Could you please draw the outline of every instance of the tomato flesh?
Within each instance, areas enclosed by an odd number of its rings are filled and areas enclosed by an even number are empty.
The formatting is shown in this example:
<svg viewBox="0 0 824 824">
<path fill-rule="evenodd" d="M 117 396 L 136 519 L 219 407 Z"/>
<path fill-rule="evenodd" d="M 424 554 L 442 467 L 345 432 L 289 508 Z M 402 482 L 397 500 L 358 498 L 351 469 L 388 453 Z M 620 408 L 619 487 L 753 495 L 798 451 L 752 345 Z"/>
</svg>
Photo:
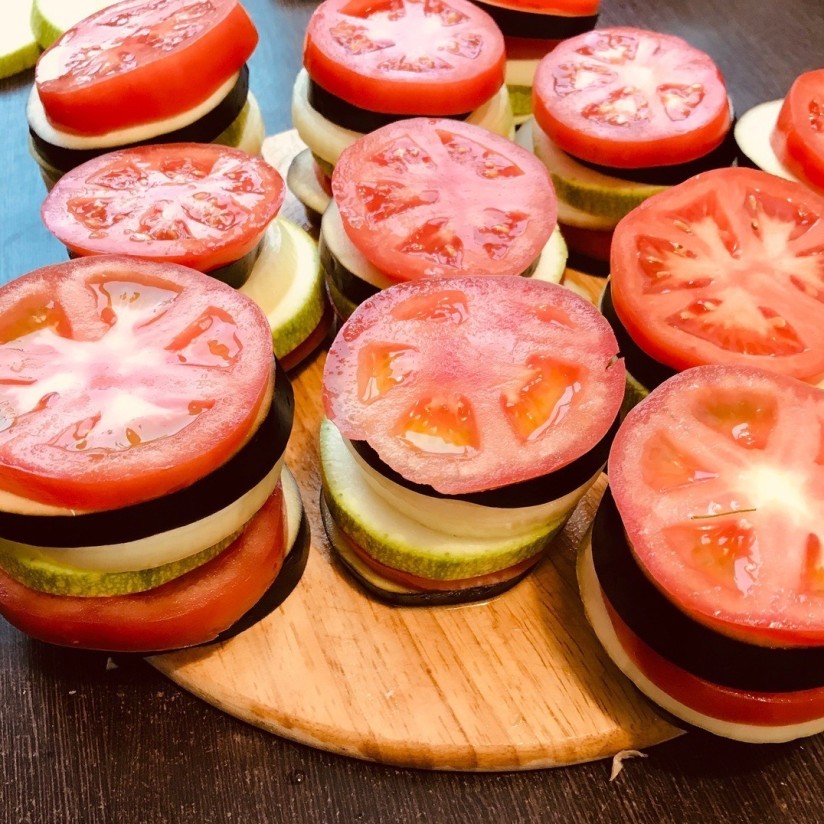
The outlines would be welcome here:
<svg viewBox="0 0 824 824">
<path fill-rule="evenodd" d="M 783 164 L 797 176 L 824 192 L 824 68 L 801 75 L 793 84 L 781 108 L 776 126 L 771 136 L 771 143 L 776 154 Z"/>
<path fill-rule="evenodd" d="M 611 487 L 634 555 L 651 580 L 683 612 L 712 629 L 747 642 L 770 646 L 824 645 L 824 559 L 821 514 L 824 503 L 824 461 L 819 451 L 824 431 L 824 392 L 793 379 L 745 367 L 709 366 L 685 371 L 661 385 L 649 398 L 630 413 L 615 439 L 609 461 Z"/>
<path fill-rule="evenodd" d="M 824 289 L 824 199 L 803 186 L 752 169 L 736 168 L 705 172 L 646 201 L 619 223 L 613 238 L 611 260 L 613 302 L 619 318 L 635 342 L 652 358 L 676 369 L 711 363 L 748 364 L 817 384 L 824 376 L 824 329 L 820 321 Z"/>
<path fill-rule="evenodd" d="M 779 726 L 805 723 L 824 717 L 824 688 L 781 693 L 768 693 L 748 691 L 718 685 L 687 672 L 654 651 L 629 629 L 611 605 L 604 599 L 611 622 L 623 649 L 638 669 L 657 687 L 680 703 L 699 713 L 731 723 L 759 726 Z"/>
<path fill-rule="evenodd" d="M 546 168 L 532 154 L 504 138 L 468 124 L 445 120 L 412 119 L 388 125 L 362 138 L 343 153 L 333 172 L 332 186 L 345 231 L 364 256 L 391 279 L 401 281 L 433 276 L 480 275 L 520 275 L 539 255 L 555 227 L 557 204 Z"/>
<path fill-rule="evenodd" d="M 309 24 L 304 45 L 304 64 L 311 78 L 325 90 L 356 106 L 385 114 L 414 115 L 450 115 L 470 112 L 491 98 L 503 84 L 505 61 L 503 37 L 491 17 L 466 0 L 326 0 L 315 11 Z"/>
<path fill-rule="evenodd" d="M 186 486 L 218 467 L 246 440 L 272 385 L 271 335 L 265 317 L 249 299 L 224 284 L 190 269 L 121 257 L 96 256 L 40 269 L 0 288 L 0 488 L 37 501 L 80 510 L 112 509 L 159 496 Z"/>
<path fill-rule="evenodd" d="M 184 575 L 152 590 L 132 595 L 103 597 L 84 597 L 51 595 L 30 589 L 0 570 L 0 611 L 9 622 L 30 636 L 53 644 L 111 651 L 146 652 L 190 646 L 211 640 L 230 627 L 260 599 L 275 579 L 284 561 L 286 545 L 286 522 L 282 490 L 279 485 L 261 510 L 254 516 L 240 537 L 214 559 Z"/>
<path fill-rule="evenodd" d="M 40 57 L 35 72 L 35 83 L 47 117 L 56 128 L 81 135 L 99 135 L 180 115 L 208 99 L 245 64 L 257 44 L 257 33 L 249 15 L 236 0 L 126 0 L 90 16 L 68 31 Z"/>
<path fill-rule="evenodd" d="M 447 495 L 492 489 L 547 474 L 579 458 L 603 438 L 613 423 L 622 399 L 625 374 L 622 361 L 614 361 L 618 346 L 604 318 L 587 302 L 560 286 L 519 278 L 458 278 L 447 281 L 423 280 L 394 286 L 366 300 L 343 326 L 330 351 L 323 374 L 325 412 L 347 438 L 367 441 L 387 464 L 410 481 L 429 485 Z"/>
<path fill-rule="evenodd" d="M 562 150 L 591 163 L 620 168 L 641 168 L 681 164 L 706 155 L 721 143 L 732 124 L 725 83 L 713 59 L 679 38 L 632 28 L 610 28 L 597 30 L 564 41 L 540 62 L 533 85 L 533 106 L 538 124 Z"/>
<path fill-rule="evenodd" d="M 261 159 L 223 145 L 190 143 L 147 146 L 110 153 L 83 164 L 61 177 L 46 199 L 40 212 L 47 227 L 76 255 L 121 254 L 189 266 L 207 272 L 240 259 L 254 249 L 284 201 L 284 183 L 277 171 Z"/>
</svg>

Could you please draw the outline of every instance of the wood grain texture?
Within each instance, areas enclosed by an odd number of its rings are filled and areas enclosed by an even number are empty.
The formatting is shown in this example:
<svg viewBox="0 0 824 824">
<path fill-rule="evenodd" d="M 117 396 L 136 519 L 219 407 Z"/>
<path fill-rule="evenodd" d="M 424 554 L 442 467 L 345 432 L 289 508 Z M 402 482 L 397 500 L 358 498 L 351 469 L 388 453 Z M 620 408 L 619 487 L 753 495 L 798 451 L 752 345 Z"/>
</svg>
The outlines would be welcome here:
<svg viewBox="0 0 824 824">
<path fill-rule="evenodd" d="M 283 606 L 265 620 L 222 646 L 152 658 L 152 664 L 185 688 L 224 711 L 279 735 L 333 752 L 386 763 L 423 768 L 491 771 L 558 766 L 611 756 L 621 750 L 646 747 L 676 736 L 676 730 L 658 718 L 607 658 L 587 624 L 579 598 L 575 572 L 575 551 L 590 523 L 604 486 L 604 478 L 591 490 L 538 569 L 510 591 L 486 603 L 446 608 L 395 608 L 366 597 L 332 558 L 319 514 L 320 478 L 317 439 L 322 416 L 321 387 L 323 353 L 303 369 L 294 382 L 297 418 L 286 456 L 301 488 L 312 531 L 312 552 L 302 582 Z M 268 138 L 263 153 L 284 175 L 293 156 L 304 147 L 293 130 Z M 604 281 L 568 271 L 566 277 L 591 299 L 599 296 Z M 290 195 L 285 212 L 310 228 L 302 208 Z"/>
<path fill-rule="evenodd" d="M 184 692 L 140 659 L 117 656 L 118 670 L 106 669 L 106 656 L 56 649 L 30 641 L 0 621 L 0 824 L 225 824 L 229 822 L 280 824 L 378 824 L 544 822 L 663 824 L 787 824 L 818 824 L 824 820 L 824 736 L 786 745 L 759 747 L 733 744 L 693 733 L 650 749 L 648 759 L 629 761 L 616 781 L 609 784 L 609 761 L 598 761 L 560 770 L 485 774 L 421 771 L 380 766 L 301 746 L 240 722 Z M 602 24 L 635 25 L 680 34 L 713 54 L 722 67 L 738 111 L 782 95 L 797 73 L 824 64 L 824 3 L 811 0 L 603 0 Z M 64 251 L 41 226 L 38 211 L 44 191 L 26 149 L 25 102 L 32 74 L 0 82 L 0 281 L 63 258 Z M 262 36 L 252 63 L 252 82 L 271 133 L 290 128 L 289 89 L 299 64 L 303 30 L 315 3 L 311 0 L 244 0 Z"/>
</svg>

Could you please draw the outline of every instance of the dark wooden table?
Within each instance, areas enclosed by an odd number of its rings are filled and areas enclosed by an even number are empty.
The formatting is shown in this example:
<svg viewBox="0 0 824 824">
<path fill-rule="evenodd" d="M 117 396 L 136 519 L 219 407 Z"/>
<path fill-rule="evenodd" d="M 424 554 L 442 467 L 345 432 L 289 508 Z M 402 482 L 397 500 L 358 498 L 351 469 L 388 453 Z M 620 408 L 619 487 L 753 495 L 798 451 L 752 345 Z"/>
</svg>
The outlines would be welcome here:
<svg viewBox="0 0 824 824">
<path fill-rule="evenodd" d="M 240 822 L 505 822 L 531 821 L 736 822 L 824 822 L 824 737 L 773 747 L 744 747 L 693 734 L 651 750 L 647 759 L 629 761 L 616 781 L 609 783 L 609 762 L 600 762 L 551 771 L 489 775 L 430 773 L 381 767 L 327 754 L 275 738 L 223 715 L 172 685 L 139 659 L 116 657 L 117 669 L 107 668 L 107 656 L 63 651 L 28 641 L 0 620 L 0 824 L 32 822 L 147 822 Z M 799 72 L 824 65 L 824 0 L 604 0 L 603 23 L 636 25 L 678 34 L 712 54 L 722 67 L 739 113 L 763 100 L 781 97 Z M 64 252 L 39 223 L 39 208 L 44 190 L 26 148 L 25 102 L 32 78 L 31 72 L 0 84 L 0 278 L 4 281 L 38 266 L 63 259 Z M 280 0 L 246 0 L 262 38 L 252 62 L 252 83 L 271 133 L 288 128 L 290 87 L 299 66 L 303 28 L 315 4 Z"/>
</svg>

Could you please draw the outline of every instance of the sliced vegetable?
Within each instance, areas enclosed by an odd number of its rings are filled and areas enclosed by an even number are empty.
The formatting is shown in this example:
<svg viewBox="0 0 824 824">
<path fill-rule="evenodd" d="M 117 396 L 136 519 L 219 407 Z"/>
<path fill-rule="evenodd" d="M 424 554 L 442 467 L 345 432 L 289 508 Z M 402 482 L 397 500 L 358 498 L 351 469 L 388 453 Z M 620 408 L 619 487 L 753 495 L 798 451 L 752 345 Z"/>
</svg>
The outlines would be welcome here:
<svg viewBox="0 0 824 824">
<path fill-rule="evenodd" d="M 731 117 L 724 80 L 712 59 L 680 38 L 632 28 L 599 29 L 565 41 L 542 60 L 535 77 L 533 102 L 537 123 L 561 149 L 586 161 L 616 168 L 638 168 L 686 163 L 709 153 L 720 144 L 731 127 Z"/>
<path fill-rule="evenodd" d="M 793 173 L 819 190 L 824 191 L 824 68 L 800 75 L 793 84 L 781 107 L 775 129 L 771 132 L 771 144 L 779 160 Z"/>
<path fill-rule="evenodd" d="M 236 541 L 214 559 L 192 571 L 148 592 L 126 595 L 93 598 L 46 594 L 30 589 L 0 570 L 0 609 L 8 621 L 31 636 L 54 644 L 112 651 L 146 652 L 189 646 L 212 640 L 230 627 L 253 607 L 273 582 L 283 564 L 286 545 L 286 523 L 282 491 L 280 486 Z"/>
<path fill-rule="evenodd" d="M 824 378 L 824 329 L 820 321 L 824 289 L 824 199 L 805 187 L 756 170 L 735 168 L 706 172 L 645 202 L 618 224 L 612 244 L 612 297 L 617 315 L 635 342 L 652 358 L 677 370 L 709 363 L 746 364 L 785 374 L 816 384 Z"/>
<path fill-rule="evenodd" d="M 31 0 L 15 0 L 4 5 L 2 21 L 3 25 L 0 29 L 0 78 L 8 77 L 33 67 L 39 57 L 40 51 L 29 24 L 32 6 Z"/>
<path fill-rule="evenodd" d="M 42 48 L 48 48 L 68 30 L 84 19 L 99 11 L 115 4 L 116 0 L 34 0 L 32 5 L 30 18 L 31 30 Z"/>
<path fill-rule="evenodd" d="M 311 78 L 326 91 L 348 102 L 377 112 L 404 115 L 446 115 L 471 112 L 493 96 L 503 84 L 505 58 L 503 37 L 491 17 L 467 0 L 399 0 L 393 3 L 372 3 L 367 0 L 326 0 L 315 11 L 309 23 L 304 44 L 304 64 Z"/>
<path fill-rule="evenodd" d="M 587 302 L 562 287 L 524 278 L 463 278 L 444 281 L 426 280 L 391 287 L 362 304 L 340 331 L 327 359 L 324 375 L 325 411 L 347 438 L 367 441 L 387 464 L 412 482 L 424 484 L 449 495 L 492 489 L 547 474 L 565 466 L 592 448 L 608 431 L 620 406 L 624 382 L 623 362 L 615 361 L 617 345 L 605 319 Z"/>
<path fill-rule="evenodd" d="M 177 263 L 208 272 L 242 259 L 260 244 L 266 229 L 279 210 L 284 198 L 284 184 L 278 172 L 263 160 L 221 145 L 188 143 L 147 146 L 108 153 L 65 174 L 46 199 L 40 212 L 48 229 L 76 255 L 127 254 L 149 260 Z"/>
<path fill-rule="evenodd" d="M 434 276 L 481 275 L 519 275 L 534 262 L 555 228 L 556 212 L 554 193 L 544 166 L 531 154 L 510 141 L 465 123 L 421 118 L 401 121 L 366 135 L 341 155 L 332 179 L 332 187 L 344 230 L 356 248 L 386 277 L 398 281 Z"/>
<path fill-rule="evenodd" d="M 148 5 L 144 0 L 127 0 L 84 19 L 60 38 L 39 60 L 35 75 L 37 90 L 49 121 L 58 129 L 83 135 L 99 135 L 173 117 L 194 107 L 210 97 L 245 64 L 257 44 L 257 34 L 251 19 L 237 0 L 212 0 L 208 3 L 193 3 L 189 0 L 163 0 Z"/>
<path fill-rule="evenodd" d="M 744 367 L 710 366 L 682 372 L 658 388 L 628 415 L 613 444 L 609 462 L 610 484 L 634 555 L 651 580 L 683 612 L 717 632 L 752 643 L 773 646 L 824 645 L 824 546 L 820 515 L 824 501 L 824 392 L 789 378 Z"/>
<path fill-rule="evenodd" d="M 294 223 L 281 218 L 268 233 L 261 255 L 250 277 L 240 290 L 256 302 L 266 315 L 271 330 L 275 354 L 280 358 L 288 356 L 310 338 L 321 322 L 326 308 L 323 287 L 323 279 L 317 245 L 308 233 Z"/>
<path fill-rule="evenodd" d="M 271 383 L 272 364 L 269 331 L 264 317 L 251 301 L 231 288 L 190 269 L 120 257 L 98 256 L 40 269 L 0 288 L 0 399 L 3 412 L 0 436 L 0 488 L 28 498 L 70 508 L 99 510 L 120 507 L 165 494 L 188 485 L 217 468 L 248 439 Z"/>
</svg>

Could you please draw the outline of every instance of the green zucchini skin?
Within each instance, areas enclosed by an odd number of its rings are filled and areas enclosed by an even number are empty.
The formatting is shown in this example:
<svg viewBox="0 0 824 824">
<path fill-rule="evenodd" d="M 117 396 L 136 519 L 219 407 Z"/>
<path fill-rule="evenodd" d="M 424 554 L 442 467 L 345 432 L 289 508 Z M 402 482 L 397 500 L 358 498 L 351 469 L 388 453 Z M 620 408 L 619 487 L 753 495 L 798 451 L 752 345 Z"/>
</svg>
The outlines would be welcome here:
<svg viewBox="0 0 824 824">
<path fill-rule="evenodd" d="M 398 592 L 381 588 L 377 574 L 374 580 L 367 579 L 348 561 L 346 552 L 342 549 L 339 536 L 340 528 L 335 522 L 321 492 L 320 508 L 325 531 L 336 560 L 344 567 L 346 571 L 366 593 L 390 605 L 402 607 L 419 607 L 446 606 L 485 600 L 506 592 L 522 580 L 532 571 L 531 567 L 509 580 L 491 585 L 451 591 L 412 591 Z"/>
</svg>

